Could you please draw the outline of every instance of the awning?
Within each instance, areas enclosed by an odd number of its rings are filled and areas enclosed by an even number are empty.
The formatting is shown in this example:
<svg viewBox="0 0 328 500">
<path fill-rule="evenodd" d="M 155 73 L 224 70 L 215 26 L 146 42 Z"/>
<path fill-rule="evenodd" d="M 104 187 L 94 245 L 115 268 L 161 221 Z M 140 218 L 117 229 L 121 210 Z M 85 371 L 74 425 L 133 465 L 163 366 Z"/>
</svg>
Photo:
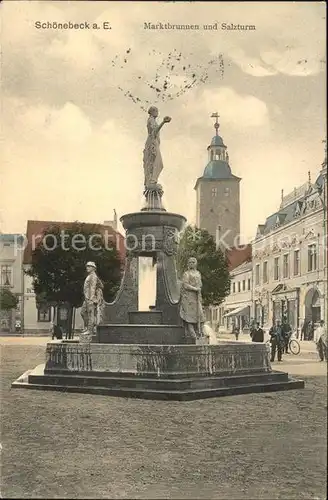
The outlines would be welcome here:
<svg viewBox="0 0 328 500">
<path fill-rule="evenodd" d="M 224 317 L 228 317 L 242 315 L 247 312 L 249 312 L 250 305 L 244 306 L 246 305 L 239 307 L 224 315 Z"/>
</svg>

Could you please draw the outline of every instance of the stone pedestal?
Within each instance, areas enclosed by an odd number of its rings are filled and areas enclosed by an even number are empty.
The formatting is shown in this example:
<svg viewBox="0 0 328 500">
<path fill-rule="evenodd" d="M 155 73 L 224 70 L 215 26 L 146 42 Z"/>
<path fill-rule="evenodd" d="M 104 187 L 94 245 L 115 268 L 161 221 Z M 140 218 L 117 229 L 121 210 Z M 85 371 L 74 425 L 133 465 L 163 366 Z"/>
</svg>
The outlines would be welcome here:
<svg viewBox="0 0 328 500">
<path fill-rule="evenodd" d="M 175 258 L 178 246 L 178 234 L 182 230 L 186 220 L 182 215 L 168 212 L 162 207 L 161 198 L 163 192 L 160 186 L 156 185 L 153 189 L 145 190 L 146 202 L 141 211 L 124 215 L 120 219 L 126 232 L 126 243 L 127 251 L 125 269 L 120 288 L 116 298 L 113 303 L 106 303 L 103 314 L 103 322 L 98 328 L 98 335 L 93 337 L 93 342 L 110 343 L 146 343 L 175 344 L 184 343 L 182 323 L 179 314 L 179 298 L 180 292 L 178 284 Z M 156 287 L 156 299 L 155 306 L 148 311 L 138 311 L 138 289 L 139 257 L 151 257 L 157 266 Z M 144 325 L 143 331 L 141 336 L 141 329 L 135 325 Z M 135 341 L 132 340 L 136 331 Z"/>
<path fill-rule="evenodd" d="M 47 344 L 46 363 L 24 374 L 12 384 L 12 388 L 22 388 L 56 390 L 70 392 L 90 393 L 126 397 L 135 397 L 148 399 L 187 400 L 255 392 L 261 392 L 303 388 L 305 382 L 289 378 L 287 373 L 272 371 L 269 359 L 269 353 L 265 344 L 234 343 L 228 342 L 217 345 L 147 345 L 137 344 L 127 345 L 81 344 L 54 341 Z"/>
</svg>

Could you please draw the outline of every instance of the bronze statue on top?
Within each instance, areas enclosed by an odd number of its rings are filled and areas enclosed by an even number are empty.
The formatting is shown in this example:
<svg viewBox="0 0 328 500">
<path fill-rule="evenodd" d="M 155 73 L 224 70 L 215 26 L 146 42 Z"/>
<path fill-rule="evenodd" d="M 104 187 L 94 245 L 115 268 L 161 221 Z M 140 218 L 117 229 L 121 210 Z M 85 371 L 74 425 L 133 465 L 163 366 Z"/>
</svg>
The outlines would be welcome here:
<svg viewBox="0 0 328 500">
<path fill-rule="evenodd" d="M 158 178 L 163 169 L 163 163 L 160 148 L 160 135 L 159 133 L 164 124 L 170 122 L 172 118 L 165 116 L 163 120 L 159 125 L 156 120 L 159 113 L 157 107 L 151 106 L 148 111 L 149 117 L 147 123 L 147 127 L 148 135 L 143 153 L 144 180 L 145 190 L 158 186 Z"/>
</svg>

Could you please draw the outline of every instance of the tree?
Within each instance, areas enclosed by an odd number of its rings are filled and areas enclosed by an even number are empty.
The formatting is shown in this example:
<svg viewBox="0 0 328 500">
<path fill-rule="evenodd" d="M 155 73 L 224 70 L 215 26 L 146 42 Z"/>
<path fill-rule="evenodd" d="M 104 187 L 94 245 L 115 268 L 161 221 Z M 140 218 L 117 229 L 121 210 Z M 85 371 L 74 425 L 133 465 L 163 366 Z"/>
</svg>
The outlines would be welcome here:
<svg viewBox="0 0 328 500">
<path fill-rule="evenodd" d="M 227 260 L 221 249 L 217 249 L 214 239 L 208 231 L 199 229 L 189 225 L 185 229 L 181 236 L 178 249 L 177 262 L 178 274 L 181 279 L 183 273 L 187 268 L 188 258 L 193 257 L 197 258 L 198 264 L 198 268 L 202 276 L 203 287 L 202 292 L 203 302 L 204 306 L 215 305 L 219 305 L 230 292 L 230 278 Z"/>
<path fill-rule="evenodd" d="M 19 301 L 18 297 L 9 290 L 5 288 L 1 288 L 0 293 L 0 309 L 3 310 L 8 311 L 14 309 L 16 309 L 17 306 Z"/>
<path fill-rule="evenodd" d="M 114 241 L 100 233 L 99 226 L 79 223 L 75 223 L 69 228 L 64 230 L 58 226 L 49 227 L 43 234 L 41 240 L 33 251 L 31 268 L 25 273 L 33 278 L 33 285 L 36 295 L 37 306 L 42 309 L 51 305 L 67 304 L 69 311 L 69 335 L 71 334 L 72 324 L 72 310 L 81 306 L 83 302 L 83 285 L 86 274 L 85 266 L 88 261 L 94 261 L 97 266 L 97 273 L 105 286 L 103 292 L 105 301 L 112 301 L 118 290 L 121 281 L 122 263 Z"/>
</svg>

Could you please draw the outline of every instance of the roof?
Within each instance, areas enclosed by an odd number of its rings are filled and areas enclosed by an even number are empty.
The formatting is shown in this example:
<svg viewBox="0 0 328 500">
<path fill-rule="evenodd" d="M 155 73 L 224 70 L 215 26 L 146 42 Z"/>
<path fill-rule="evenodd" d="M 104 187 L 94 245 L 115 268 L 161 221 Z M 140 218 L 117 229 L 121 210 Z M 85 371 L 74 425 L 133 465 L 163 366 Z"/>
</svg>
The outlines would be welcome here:
<svg viewBox="0 0 328 500">
<path fill-rule="evenodd" d="M 280 211 L 278 211 L 271 215 L 267 218 L 263 228 L 259 236 L 265 235 L 269 233 L 277 227 L 277 222 L 279 223 L 278 226 L 281 226 L 287 224 L 295 219 L 295 212 L 298 205 L 302 204 L 302 200 L 298 199 L 286 206 Z"/>
<path fill-rule="evenodd" d="M 322 188 L 322 187 L 324 183 L 324 177 L 321 172 L 315 182 L 315 184 L 318 188 Z"/>
<path fill-rule="evenodd" d="M 279 210 L 267 217 L 265 224 L 258 225 L 256 239 L 260 238 L 268 234 L 273 230 L 281 226 L 283 226 L 295 220 L 295 217 L 302 216 L 303 207 L 306 206 L 307 199 L 311 198 L 312 200 L 320 195 L 322 191 L 325 178 L 321 172 L 314 184 L 305 183 L 284 197 L 280 206 Z"/>
<path fill-rule="evenodd" d="M 252 261 L 250 260 L 248 260 L 244 262 L 236 267 L 232 270 L 234 276 L 235 275 L 252 270 Z"/>
<path fill-rule="evenodd" d="M 24 236 L 25 235 L 16 233 L 17 234 L 10 234 L 0 233 L 0 241 L 5 242 L 17 242 L 24 238 Z"/>
<path fill-rule="evenodd" d="M 226 147 L 223 142 L 223 140 L 221 136 L 217 135 L 213 137 L 211 141 L 211 147 L 212 145 L 216 146 L 219 146 Z"/>
<path fill-rule="evenodd" d="M 31 264 L 32 260 L 32 253 L 36 245 L 37 245 L 45 231 L 54 226 L 59 227 L 63 230 L 72 228 L 77 224 L 84 227 L 87 230 L 95 230 L 101 234 L 105 234 L 106 230 L 108 235 L 113 235 L 113 241 L 116 242 L 116 247 L 122 259 L 125 259 L 125 239 L 123 235 L 117 231 L 114 230 L 111 226 L 107 225 L 88 223 L 83 223 L 79 221 L 68 222 L 58 221 L 42 221 L 28 220 L 26 233 L 27 243 L 24 252 L 23 264 Z"/>
<path fill-rule="evenodd" d="M 281 203 L 280 208 L 281 209 L 293 202 L 300 199 L 304 198 L 305 195 L 309 188 L 309 182 L 307 182 L 302 185 L 285 195 L 284 195 Z"/>
<path fill-rule="evenodd" d="M 247 262 L 251 262 L 252 258 L 252 247 L 251 243 L 246 245 L 241 245 L 237 247 L 232 247 L 226 251 L 226 255 L 228 262 L 229 271 L 233 270 L 242 264 Z"/>
<path fill-rule="evenodd" d="M 231 171 L 231 169 L 227 162 L 226 162 L 222 160 L 211 160 L 206 166 L 203 174 L 203 178 L 221 179 L 225 179 L 229 178 L 234 177 Z"/>
</svg>

